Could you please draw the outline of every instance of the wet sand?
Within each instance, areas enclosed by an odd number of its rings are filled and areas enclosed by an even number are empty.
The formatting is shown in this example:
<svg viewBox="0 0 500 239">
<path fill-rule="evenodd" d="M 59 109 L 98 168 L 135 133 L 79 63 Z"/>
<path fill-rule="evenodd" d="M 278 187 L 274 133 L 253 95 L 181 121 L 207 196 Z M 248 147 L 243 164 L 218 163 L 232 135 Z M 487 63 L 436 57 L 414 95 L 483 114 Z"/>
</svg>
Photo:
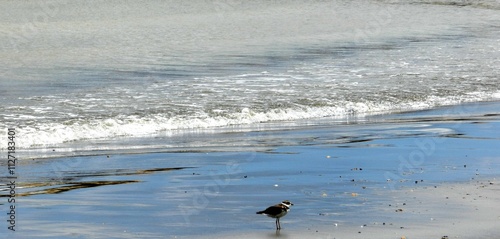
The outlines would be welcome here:
<svg viewBox="0 0 500 239">
<path fill-rule="evenodd" d="M 325 238 L 329 239 L 352 238 L 369 238 L 378 239 L 393 238 L 397 239 L 426 238 L 448 239 L 455 238 L 498 238 L 500 234 L 498 227 L 500 220 L 500 182 L 496 179 L 487 180 L 482 179 L 461 183 L 448 183 L 433 187 L 412 187 L 402 190 L 387 192 L 386 199 L 378 200 L 379 206 L 373 207 L 359 206 L 364 210 L 352 210 L 352 214 L 360 214 L 364 219 L 349 221 L 343 221 L 336 219 L 334 215 L 327 215 L 320 212 L 318 217 L 328 217 L 331 221 L 315 219 L 303 220 L 296 215 L 286 219 L 291 222 L 285 224 L 287 228 L 280 231 L 269 230 L 265 231 L 247 231 L 243 233 L 230 233 L 221 235 L 204 237 L 205 238 L 233 238 L 243 235 L 247 238 Z M 363 195 L 368 202 L 375 195 Z"/>
<path fill-rule="evenodd" d="M 176 152 L 125 154 L 119 152 L 84 156 L 24 160 L 18 170 L 17 231 L 11 232 L 4 225 L 0 230 L 10 238 L 151 238 L 406 238 L 496 238 L 500 236 L 500 193 L 499 171 L 500 167 L 500 127 L 499 102 L 490 102 L 393 115 L 384 115 L 327 125 L 317 124 L 292 130 L 281 130 L 269 132 L 246 132 L 218 137 L 246 138 L 246 146 L 228 145 L 223 148 L 191 148 Z M 285 199 L 292 201 L 295 205 L 286 217 L 281 219 L 282 231 L 276 233 L 273 219 L 254 213 Z M 6 205 L 6 192 L 2 191 L 1 204 Z"/>
</svg>

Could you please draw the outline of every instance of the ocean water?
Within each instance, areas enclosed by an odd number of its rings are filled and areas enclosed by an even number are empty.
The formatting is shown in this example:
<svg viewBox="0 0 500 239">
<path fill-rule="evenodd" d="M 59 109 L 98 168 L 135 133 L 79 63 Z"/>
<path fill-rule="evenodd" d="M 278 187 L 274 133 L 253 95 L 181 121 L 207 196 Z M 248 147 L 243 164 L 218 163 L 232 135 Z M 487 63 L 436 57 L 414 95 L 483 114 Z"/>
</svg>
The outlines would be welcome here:
<svg viewBox="0 0 500 239">
<path fill-rule="evenodd" d="M 398 1 L 394 0 L 348 1 L 341 0 L 321 1 L 140 1 L 64 1 L 13 1 L 1 0 L 0 7 L 0 129 L 16 128 L 18 150 L 29 152 L 28 157 L 40 157 L 58 152 L 67 155 L 112 150 L 151 150 L 180 145 L 211 145 L 206 141 L 217 140 L 221 146 L 225 144 L 224 137 L 196 136 L 198 132 L 215 132 L 232 133 L 300 127 L 312 121 L 319 122 L 339 121 L 351 119 L 360 120 L 367 116 L 420 110 L 469 102 L 496 101 L 500 99 L 500 2 L 492 0 L 426 0 Z M 238 140 L 232 140 L 231 144 L 238 147 Z M 0 149 L 6 151 L 6 140 Z"/>
</svg>

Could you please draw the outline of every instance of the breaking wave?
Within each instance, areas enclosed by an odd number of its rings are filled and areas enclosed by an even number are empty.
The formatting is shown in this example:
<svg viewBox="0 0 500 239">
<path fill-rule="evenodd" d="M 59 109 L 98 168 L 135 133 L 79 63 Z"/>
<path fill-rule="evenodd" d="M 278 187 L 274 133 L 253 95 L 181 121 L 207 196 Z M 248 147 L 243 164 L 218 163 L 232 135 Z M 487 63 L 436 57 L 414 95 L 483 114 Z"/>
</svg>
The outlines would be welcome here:
<svg viewBox="0 0 500 239">
<path fill-rule="evenodd" d="M 18 148 L 36 148 L 62 144 L 75 141 L 109 139 L 120 137 L 147 137 L 173 131 L 204 129 L 221 127 L 249 125 L 270 122 L 289 121 L 327 117 L 333 117 L 342 118 L 352 116 L 360 117 L 370 115 L 429 109 L 439 106 L 450 105 L 481 100 L 491 100 L 500 93 L 492 94 L 477 93 L 462 97 L 440 97 L 432 96 L 423 101 L 393 103 L 389 102 L 339 102 L 338 106 L 325 106 L 315 107 L 307 106 L 287 108 L 278 108 L 263 112 L 256 111 L 248 108 L 242 108 L 239 112 L 227 113 L 222 112 L 202 113 L 195 115 L 182 115 L 172 116 L 168 114 L 154 114 L 142 116 L 133 115 L 91 120 L 71 120 L 67 121 L 32 125 L 23 127 L 18 130 L 23 139 L 18 142 Z"/>
</svg>

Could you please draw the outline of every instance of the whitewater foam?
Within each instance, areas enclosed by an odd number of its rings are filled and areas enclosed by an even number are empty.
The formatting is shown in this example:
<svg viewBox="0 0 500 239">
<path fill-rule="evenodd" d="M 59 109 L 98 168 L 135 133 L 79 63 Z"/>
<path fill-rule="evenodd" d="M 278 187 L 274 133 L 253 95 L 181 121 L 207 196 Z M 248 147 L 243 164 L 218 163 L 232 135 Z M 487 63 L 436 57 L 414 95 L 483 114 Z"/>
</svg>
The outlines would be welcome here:
<svg viewBox="0 0 500 239">
<path fill-rule="evenodd" d="M 339 102 L 338 106 L 305 107 L 307 106 L 290 108 L 274 109 L 264 112 L 260 112 L 247 108 L 242 108 L 240 112 L 230 113 L 220 113 L 216 115 L 201 113 L 195 116 L 172 116 L 168 114 L 155 114 L 140 116 L 133 115 L 102 119 L 86 120 L 75 120 L 53 123 L 37 124 L 20 128 L 19 133 L 23 135 L 23 140 L 18 142 L 18 148 L 40 148 L 78 141 L 110 139 L 120 137 L 143 137 L 165 133 L 169 131 L 200 129 L 256 124 L 281 121 L 290 121 L 328 117 L 346 118 L 350 116 L 361 117 L 371 115 L 420 110 L 433 108 L 438 106 L 453 105 L 481 100 L 489 100 L 493 98 L 477 91 L 469 97 L 442 97 L 430 96 L 425 101 L 415 102 L 403 102 L 396 104 L 389 102 L 382 103 L 368 102 Z"/>
</svg>

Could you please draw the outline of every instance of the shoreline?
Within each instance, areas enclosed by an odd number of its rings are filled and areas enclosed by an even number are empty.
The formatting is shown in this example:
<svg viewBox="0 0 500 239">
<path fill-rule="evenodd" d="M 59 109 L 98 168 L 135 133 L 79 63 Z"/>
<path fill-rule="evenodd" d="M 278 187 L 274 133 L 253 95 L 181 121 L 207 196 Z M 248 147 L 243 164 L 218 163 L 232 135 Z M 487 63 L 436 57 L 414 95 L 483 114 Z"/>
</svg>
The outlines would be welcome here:
<svg viewBox="0 0 500 239">
<path fill-rule="evenodd" d="M 266 132 L 252 132 L 223 135 L 223 143 L 245 140 L 242 147 L 233 146 L 233 150 L 208 151 L 166 152 L 65 157 L 40 160 L 19 161 L 18 197 L 19 215 L 14 236 L 56 238 L 86 237 L 101 238 L 226 238 L 244 235 L 253 238 L 395 238 L 475 238 L 499 237 L 500 233 L 496 228 L 500 220 L 497 210 L 500 162 L 498 151 L 500 116 L 496 110 L 499 102 L 451 107 L 421 112 L 373 117 L 361 122 Z M 296 205 L 281 222 L 283 228 L 277 236 L 274 228 L 274 220 L 254 213 L 283 200 L 289 200 Z"/>
<path fill-rule="evenodd" d="M 239 151 L 231 147 L 226 147 L 225 142 L 220 142 L 220 138 L 225 138 L 229 134 L 236 142 L 228 142 L 234 144 L 247 141 L 248 135 L 260 137 L 277 132 L 314 130 L 323 128 L 342 127 L 349 125 L 359 125 L 381 123 L 385 124 L 410 122 L 428 122 L 474 120 L 475 119 L 482 120 L 486 117 L 496 117 L 495 109 L 500 106 L 500 100 L 479 102 L 468 102 L 456 105 L 446 105 L 428 109 L 376 114 L 364 116 L 365 115 L 338 117 L 326 117 L 277 122 L 272 121 L 261 124 L 255 124 L 219 127 L 204 129 L 180 130 L 168 133 L 164 132 L 152 137 L 134 137 L 130 138 L 124 137 L 106 140 L 92 140 L 90 144 L 86 144 L 83 150 L 78 146 L 81 142 L 66 143 L 64 147 L 57 146 L 43 148 L 21 149 L 17 152 L 21 159 L 36 160 L 48 160 L 67 157 L 89 157 L 118 154 L 178 153 L 193 153 Z M 247 147 L 252 151 L 274 150 L 264 145 L 246 144 L 239 147 Z M 124 149 L 117 146 L 106 149 L 107 145 L 115 145 L 117 141 L 131 146 Z M 203 139 L 205 144 L 188 142 L 194 139 Z M 275 147 L 289 146 L 284 144 Z"/>
</svg>

